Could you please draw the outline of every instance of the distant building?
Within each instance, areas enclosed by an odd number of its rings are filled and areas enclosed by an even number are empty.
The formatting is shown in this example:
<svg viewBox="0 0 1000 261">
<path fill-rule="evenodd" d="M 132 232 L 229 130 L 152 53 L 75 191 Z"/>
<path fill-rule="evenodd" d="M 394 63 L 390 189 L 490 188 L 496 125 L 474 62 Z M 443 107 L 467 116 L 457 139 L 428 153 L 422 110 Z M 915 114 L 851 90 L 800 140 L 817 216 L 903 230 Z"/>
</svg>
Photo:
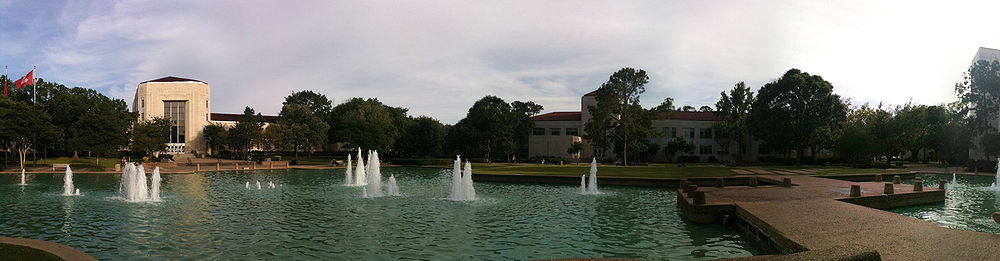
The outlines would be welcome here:
<svg viewBox="0 0 1000 261">
<path fill-rule="evenodd" d="M 212 123 L 233 126 L 242 114 L 211 113 L 211 90 L 209 84 L 198 80 L 169 76 L 139 83 L 132 105 L 133 111 L 137 113 L 139 121 L 145 121 L 160 117 L 168 118 L 171 123 L 167 153 L 174 154 L 195 153 L 206 153 L 207 147 L 202 132 L 204 127 Z M 264 116 L 264 121 L 270 123 L 277 122 L 277 116 Z"/>
<path fill-rule="evenodd" d="M 676 162 L 680 156 L 697 156 L 701 162 L 718 161 L 731 161 L 730 151 L 742 149 L 742 161 L 758 161 L 761 157 L 776 156 L 759 142 L 750 142 L 745 148 L 738 148 L 739 144 L 733 143 L 725 147 L 717 143 L 714 136 L 718 134 L 713 126 L 720 120 L 711 112 L 697 112 L 673 111 L 652 121 L 652 126 L 655 131 L 662 132 L 663 136 L 651 138 L 648 142 L 657 144 L 661 148 L 652 160 L 659 162 Z M 584 131 L 584 125 L 591 117 L 587 108 L 591 106 L 596 106 L 596 90 L 581 96 L 581 111 L 561 112 L 552 112 L 531 117 L 535 125 L 530 135 L 528 153 L 530 157 L 555 157 L 567 159 L 572 159 L 574 155 L 570 155 L 567 151 L 573 142 L 581 142 L 584 146 L 579 158 L 585 159 L 596 158 L 600 159 L 617 157 L 611 149 L 593 146 L 590 141 L 582 138 Z M 668 142 L 678 136 L 695 144 L 695 151 L 691 154 L 675 155 L 671 159 L 663 152 Z"/>
</svg>

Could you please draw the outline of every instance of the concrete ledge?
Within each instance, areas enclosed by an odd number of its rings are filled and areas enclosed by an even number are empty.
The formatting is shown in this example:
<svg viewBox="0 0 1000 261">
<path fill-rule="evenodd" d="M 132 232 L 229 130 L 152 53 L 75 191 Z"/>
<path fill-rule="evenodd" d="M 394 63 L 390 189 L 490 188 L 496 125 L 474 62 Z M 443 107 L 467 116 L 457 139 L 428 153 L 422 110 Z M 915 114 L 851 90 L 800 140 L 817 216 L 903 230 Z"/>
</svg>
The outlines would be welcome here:
<svg viewBox="0 0 1000 261">
<path fill-rule="evenodd" d="M 872 208 L 881 209 L 888 209 L 907 206 L 922 205 L 938 203 L 944 202 L 946 197 L 946 191 L 938 190 L 932 191 L 910 192 L 887 195 L 868 196 L 864 197 L 842 198 L 837 200 L 845 202 Z"/>
<path fill-rule="evenodd" d="M 806 251 L 785 255 L 769 255 L 734 258 L 718 259 L 716 260 L 737 261 L 753 261 L 770 260 L 781 261 L 804 260 L 827 261 L 877 261 L 882 260 L 881 256 L 876 250 L 858 245 L 846 245 L 817 250 Z"/>
<path fill-rule="evenodd" d="M 19 246 L 27 247 L 51 254 L 68 261 L 97 261 L 93 257 L 79 250 L 62 244 L 46 241 L 22 238 L 12 238 L 2 237 L 0 240 L 0 244 Z M 14 260 L 18 260 L 20 258 L 3 255 L 0 252 L 1 259 L 11 258 Z"/>
<path fill-rule="evenodd" d="M 623 186 L 646 187 L 677 188 L 682 180 L 686 180 L 690 183 L 698 185 L 700 187 L 710 187 L 716 185 L 718 177 L 672 178 L 654 178 L 632 177 L 602 176 L 598 176 L 598 184 L 601 186 Z M 477 182 L 531 183 L 542 184 L 556 184 L 579 185 L 581 176 L 541 175 L 501 174 L 473 174 L 473 180 Z M 747 176 L 736 176 L 732 177 L 723 177 L 726 186 L 749 186 L 751 177 Z M 776 185 L 781 181 L 763 180 L 759 180 L 760 185 Z"/>
</svg>

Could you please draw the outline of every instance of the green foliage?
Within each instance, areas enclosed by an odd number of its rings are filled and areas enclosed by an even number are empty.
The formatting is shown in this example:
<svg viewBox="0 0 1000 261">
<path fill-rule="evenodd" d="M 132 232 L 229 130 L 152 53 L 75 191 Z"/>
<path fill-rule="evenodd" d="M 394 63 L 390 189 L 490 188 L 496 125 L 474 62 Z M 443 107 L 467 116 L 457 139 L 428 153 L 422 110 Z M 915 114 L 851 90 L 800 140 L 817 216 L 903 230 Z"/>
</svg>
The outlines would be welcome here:
<svg viewBox="0 0 1000 261">
<path fill-rule="evenodd" d="M 314 115 L 311 109 L 307 106 L 299 104 L 289 104 L 283 106 L 280 115 L 279 125 L 282 131 L 279 135 L 284 142 L 283 143 L 290 146 L 296 154 L 296 160 L 298 151 L 304 149 L 312 153 L 315 149 L 324 145 L 327 138 L 326 134 L 330 127 L 321 117 Z"/>
<path fill-rule="evenodd" d="M 408 109 L 386 106 L 377 99 L 353 98 L 335 107 L 329 117 L 329 132 L 328 137 L 331 142 L 344 142 L 344 147 L 353 148 L 360 147 L 364 149 L 374 149 L 383 152 L 392 152 L 392 148 L 396 141 L 404 132 L 409 123 L 409 119 L 406 114 Z"/>
<path fill-rule="evenodd" d="M 671 159 L 677 155 L 690 154 L 694 152 L 695 148 L 695 144 L 680 137 L 676 137 L 666 143 L 668 144 L 664 148 L 665 154 Z"/>
<path fill-rule="evenodd" d="M 987 159 L 993 159 L 995 156 L 1000 155 L 1000 133 L 989 133 L 983 135 L 980 139 L 980 144 L 982 148 L 986 155 Z"/>
<path fill-rule="evenodd" d="M 511 115 L 513 127 L 513 134 L 515 145 L 515 154 L 522 158 L 526 158 L 528 154 L 529 139 L 529 135 L 534 127 L 534 123 L 531 119 L 532 116 L 537 115 L 540 111 L 544 109 L 542 105 L 537 104 L 531 101 L 515 101 L 510 103 L 511 107 Z"/>
<path fill-rule="evenodd" d="M 309 108 L 312 113 L 322 118 L 326 118 L 328 114 L 332 111 L 332 103 L 326 96 L 312 91 L 307 90 L 305 91 L 294 92 L 288 96 L 285 97 L 285 101 L 281 105 L 298 104 L 304 105 Z"/>
<path fill-rule="evenodd" d="M 0 96 L 0 144 L 6 145 L 9 150 L 18 152 L 21 169 L 24 168 L 24 162 L 26 161 L 27 153 L 39 147 L 52 143 L 57 138 L 58 132 L 55 126 L 50 123 L 50 117 L 33 106 Z"/>
<path fill-rule="evenodd" d="M 111 99 L 88 90 L 92 95 L 88 105 L 82 108 L 75 109 L 86 112 L 71 124 L 70 132 L 68 143 L 70 148 L 74 151 L 90 151 L 95 153 L 99 156 L 105 156 L 128 146 L 128 133 L 135 120 L 135 115 L 127 111 L 127 106 L 123 100 Z M 73 119 L 62 119 L 67 121 Z"/>
<path fill-rule="evenodd" d="M 449 132 L 449 141 L 457 150 L 460 154 L 481 156 L 485 158 L 488 163 L 496 153 L 503 155 L 508 155 L 514 152 L 516 148 L 515 131 L 519 122 L 515 116 L 517 114 L 526 115 L 522 113 L 514 113 L 510 105 L 502 99 L 495 96 L 486 96 L 476 102 L 469 110 L 465 118 L 459 121 Z M 525 131 L 524 135 L 529 134 Z"/>
<path fill-rule="evenodd" d="M 749 88 L 745 86 L 744 82 L 738 82 L 727 96 L 726 92 L 720 92 L 720 100 L 715 104 L 716 108 L 714 114 L 722 120 L 715 125 L 716 133 L 713 138 L 722 146 L 726 148 L 730 148 L 730 144 L 737 144 L 737 148 L 748 147 L 750 137 L 747 121 L 753 104 L 755 100 L 753 91 Z M 733 160 L 738 162 L 742 160 L 742 151 L 739 149 L 730 149 L 730 154 L 734 154 Z"/>
<path fill-rule="evenodd" d="M 657 106 L 650 110 L 656 113 L 667 113 L 671 111 L 675 110 L 675 108 L 673 104 L 674 99 L 669 97 L 667 97 Z"/>
<path fill-rule="evenodd" d="M 424 116 L 414 118 L 412 124 L 407 128 L 403 136 L 396 141 L 395 149 L 397 150 L 398 155 L 410 157 L 425 158 L 441 155 L 444 144 L 444 139 L 446 134 L 444 125 L 432 118 Z"/>
<path fill-rule="evenodd" d="M 1000 111 L 1000 61 L 992 61 L 980 60 L 975 62 L 963 76 L 964 80 L 955 85 L 955 90 L 959 98 L 959 104 L 963 109 L 962 113 L 968 115 L 968 124 L 971 129 L 973 135 L 979 135 L 991 132 L 995 130 L 993 123 L 998 119 Z"/>
<path fill-rule="evenodd" d="M 815 152 L 832 146 L 846 116 L 848 109 L 846 104 L 842 102 L 839 96 L 833 93 L 833 86 L 818 75 L 812 75 L 792 68 L 779 79 L 764 86 L 758 91 L 758 96 L 752 105 L 748 120 L 748 124 L 753 135 L 763 140 L 768 147 L 781 150 L 795 149 L 799 154 L 798 160 L 804 156 L 804 151 L 808 148 Z"/>
<path fill-rule="evenodd" d="M 631 68 L 624 68 L 610 76 L 609 80 L 598 89 L 596 95 L 597 105 L 587 108 L 592 117 L 585 124 L 586 138 L 592 140 L 595 146 L 609 148 L 614 148 L 616 154 L 620 156 L 624 165 L 628 164 L 629 149 L 643 152 L 646 148 L 646 142 L 655 133 L 652 128 L 651 113 L 639 106 L 639 97 L 645 90 L 644 85 L 650 81 L 644 70 L 638 70 Z"/>
<path fill-rule="evenodd" d="M 166 118 L 159 117 L 146 121 L 135 124 L 131 133 L 132 140 L 131 149 L 144 155 L 150 155 L 154 152 L 162 151 L 166 150 L 167 146 L 166 144 L 169 139 L 171 122 Z"/>
<path fill-rule="evenodd" d="M 582 142 L 573 142 L 567 150 L 567 153 L 573 156 L 574 160 L 580 157 L 579 153 L 583 151 L 583 146 Z"/>
<path fill-rule="evenodd" d="M 207 125 L 203 128 L 202 133 L 206 142 L 206 145 L 213 155 L 217 155 L 224 150 L 226 145 L 228 141 L 228 131 L 224 126 L 220 124 L 214 123 Z"/>
<path fill-rule="evenodd" d="M 260 138 L 262 129 L 264 124 L 262 120 L 262 116 L 249 107 L 246 107 L 239 121 L 237 121 L 236 125 L 227 131 L 228 136 L 227 141 L 229 148 L 234 150 L 240 159 L 244 159 L 248 158 L 252 149 Z"/>
</svg>

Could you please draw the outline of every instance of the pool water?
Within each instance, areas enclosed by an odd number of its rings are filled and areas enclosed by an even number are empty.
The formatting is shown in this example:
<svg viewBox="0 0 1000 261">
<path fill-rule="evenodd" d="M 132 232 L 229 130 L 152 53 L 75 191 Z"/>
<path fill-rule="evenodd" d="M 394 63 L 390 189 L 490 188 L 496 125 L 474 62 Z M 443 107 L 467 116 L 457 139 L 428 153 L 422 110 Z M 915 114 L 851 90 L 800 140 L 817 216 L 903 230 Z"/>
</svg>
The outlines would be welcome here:
<svg viewBox="0 0 1000 261">
<path fill-rule="evenodd" d="M 996 177 L 988 176 L 973 176 L 957 175 L 958 185 L 947 184 L 947 197 L 944 203 L 898 208 L 889 211 L 929 221 L 950 228 L 1000 234 L 1000 225 L 993 221 L 991 214 L 1000 210 L 1000 191 L 991 187 Z M 936 186 L 938 180 L 952 180 L 952 175 L 920 174 L 921 179 L 928 181 L 926 186 Z"/>
<path fill-rule="evenodd" d="M 754 255 L 753 249 L 734 230 L 724 226 L 691 224 L 681 220 L 673 190 L 623 187 L 602 187 L 603 195 L 580 195 L 576 186 L 476 183 L 476 189 L 481 201 L 457 202 L 445 199 L 450 191 L 450 171 L 424 168 L 382 168 L 383 178 L 395 173 L 403 196 L 372 199 L 360 198 L 362 188 L 341 186 L 344 170 L 284 170 L 163 175 L 162 203 L 129 203 L 117 199 L 120 175 L 74 173 L 75 186 L 81 190 L 82 196 L 61 196 L 63 174 L 29 174 L 27 186 L 18 186 L 19 175 L 0 174 L 0 236 L 49 240 L 78 248 L 99 259 L 127 260 L 144 259 L 256 259 L 388 260 L 517 260 L 547 258 L 594 257 L 695 260 Z M 252 185 L 257 179 L 265 186 L 259 191 Z M 267 182 L 275 182 L 277 188 L 267 188 Z M 249 180 L 253 189 L 243 187 Z"/>
</svg>

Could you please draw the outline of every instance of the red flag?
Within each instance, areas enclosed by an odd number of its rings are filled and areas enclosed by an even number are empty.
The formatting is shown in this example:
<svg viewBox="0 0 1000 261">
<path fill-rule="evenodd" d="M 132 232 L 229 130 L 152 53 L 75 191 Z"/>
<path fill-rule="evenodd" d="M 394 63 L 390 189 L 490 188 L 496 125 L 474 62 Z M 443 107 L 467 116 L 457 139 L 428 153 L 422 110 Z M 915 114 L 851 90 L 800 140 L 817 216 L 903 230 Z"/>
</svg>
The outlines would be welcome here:
<svg viewBox="0 0 1000 261">
<path fill-rule="evenodd" d="M 19 89 L 26 85 L 32 85 L 35 83 L 33 75 L 34 74 L 34 70 L 30 70 L 28 74 L 21 78 L 16 81 L 15 82 L 15 87 Z"/>
</svg>

